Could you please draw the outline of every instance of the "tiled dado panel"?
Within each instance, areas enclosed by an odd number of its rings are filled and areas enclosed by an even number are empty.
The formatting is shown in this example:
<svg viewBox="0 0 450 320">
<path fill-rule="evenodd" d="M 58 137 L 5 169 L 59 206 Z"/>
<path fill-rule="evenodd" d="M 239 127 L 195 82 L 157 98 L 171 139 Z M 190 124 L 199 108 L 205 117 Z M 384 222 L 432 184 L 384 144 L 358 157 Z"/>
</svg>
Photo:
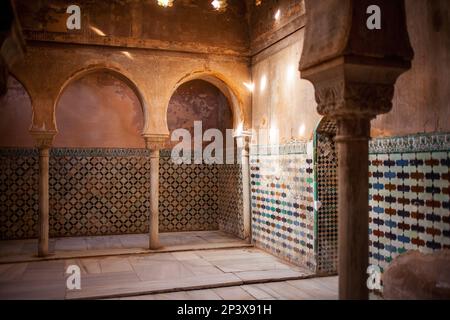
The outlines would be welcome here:
<svg viewBox="0 0 450 320">
<path fill-rule="evenodd" d="M 370 142 L 369 171 L 370 193 L 369 197 L 370 213 L 369 236 L 370 252 L 370 264 L 380 266 L 382 270 L 387 267 L 394 257 L 405 251 L 415 249 L 425 253 L 437 250 L 450 248 L 449 169 L 450 165 L 450 134 L 429 134 L 394 138 L 376 139 Z"/>
<path fill-rule="evenodd" d="M 144 149 L 52 149 L 50 158 L 49 183 L 50 219 L 50 237 L 101 235 L 136 233 L 143 233 L 148 232 L 148 227 L 150 204 L 150 169 L 149 152 Z"/>
<path fill-rule="evenodd" d="M 37 237 L 38 203 L 38 175 L 39 167 L 37 150 L 31 149 L 14 149 L 2 148 L 0 151 L 0 240 L 30 238 Z"/>
<path fill-rule="evenodd" d="M 170 155 L 170 151 L 165 150 L 161 152 L 160 163 L 159 208 L 160 214 L 160 232 L 194 231 L 205 230 L 217 230 L 219 225 L 218 222 L 218 170 L 217 165 L 199 164 L 176 164 L 171 161 Z"/>
<path fill-rule="evenodd" d="M 317 258 L 317 272 L 323 274 L 332 274 L 337 272 L 338 252 L 338 235 L 337 192 L 338 188 L 337 183 L 337 165 L 338 161 L 334 139 L 334 134 L 324 133 L 323 132 L 316 135 L 316 163 L 315 168 L 316 190 L 316 199 L 320 204 L 317 208 L 316 228 Z"/>
<path fill-rule="evenodd" d="M 258 246 L 276 255 L 293 263 L 307 267 L 315 271 L 316 265 L 314 241 L 314 226 L 315 222 L 314 211 L 314 179 L 312 155 L 306 153 L 306 144 L 279 146 L 274 151 L 272 147 L 252 147 L 250 160 L 251 174 L 252 235 L 254 243 Z"/>
<path fill-rule="evenodd" d="M 147 233 L 150 207 L 150 170 L 149 151 L 140 149 L 52 149 L 50 159 L 50 177 L 49 181 L 50 209 L 50 237 L 138 233 Z M 160 231 L 216 230 L 218 228 L 241 237 L 243 233 L 241 169 L 239 165 L 224 165 L 176 166 L 169 163 L 169 159 L 162 153 L 160 168 Z M 10 149 L 2 148 L 0 154 L 0 239 L 20 239 L 37 237 L 38 203 L 38 151 L 33 149 Z"/>
<path fill-rule="evenodd" d="M 170 151 L 162 150 L 160 161 L 160 197 L 159 201 L 160 219 L 160 232 L 167 232 L 210 230 L 221 230 L 243 238 L 243 209 L 242 186 L 241 167 L 237 164 L 232 165 L 188 164 L 174 164 L 170 158 Z"/>
<path fill-rule="evenodd" d="M 219 229 L 228 233 L 230 233 L 240 238 L 244 238 L 243 203 L 243 193 L 241 164 L 228 165 L 224 164 L 222 165 L 217 165 L 218 169 L 218 217 Z"/>
</svg>

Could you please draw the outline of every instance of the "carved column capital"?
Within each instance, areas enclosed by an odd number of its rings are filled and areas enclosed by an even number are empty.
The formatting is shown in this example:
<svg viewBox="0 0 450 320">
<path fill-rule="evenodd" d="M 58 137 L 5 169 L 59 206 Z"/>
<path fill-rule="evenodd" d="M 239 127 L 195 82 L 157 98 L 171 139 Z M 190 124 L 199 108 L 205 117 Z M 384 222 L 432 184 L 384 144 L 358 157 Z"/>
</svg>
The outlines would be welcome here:
<svg viewBox="0 0 450 320">
<path fill-rule="evenodd" d="M 343 77 L 335 79 L 315 82 L 315 96 L 317 104 L 317 110 L 319 114 L 337 119 L 346 118 L 354 118 L 352 117 L 371 119 L 376 117 L 377 115 L 389 112 L 392 107 L 392 101 L 394 94 L 394 84 L 371 83 L 355 82 L 347 82 Z"/>
<path fill-rule="evenodd" d="M 242 131 L 238 132 L 236 132 L 232 135 L 236 139 L 237 145 L 240 148 L 247 150 L 249 149 L 249 145 L 252 137 L 252 132 L 250 131 Z"/>
<path fill-rule="evenodd" d="M 395 82 L 400 75 L 411 67 L 411 61 L 414 55 L 408 37 L 404 7 L 404 0 L 377 0 L 370 3 L 379 6 L 383 13 L 381 17 L 382 28 L 373 30 L 366 27 L 368 1 L 335 0 L 322 1 L 310 0 L 305 0 L 308 20 L 315 23 L 306 24 L 304 46 L 300 63 L 301 77 L 312 82 L 314 86 L 318 113 L 335 119 L 350 118 L 363 118 L 368 120 L 391 110 Z M 330 12 L 335 14 L 326 14 Z"/>
<path fill-rule="evenodd" d="M 145 141 L 146 149 L 153 150 L 160 150 L 164 145 L 166 141 L 169 136 L 168 134 L 153 134 L 149 135 L 143 135 Z"/>
<path fill-rule="evenodd" d="M 30 133 L 33 137 L 34 138 L 36 147 L 40 149 L 47 149 L 51 148 L 53 144 L 54 138 L 57 132 L 55 131 L 43 131 L 34 130 L 30 131 Z"/>
</svg>

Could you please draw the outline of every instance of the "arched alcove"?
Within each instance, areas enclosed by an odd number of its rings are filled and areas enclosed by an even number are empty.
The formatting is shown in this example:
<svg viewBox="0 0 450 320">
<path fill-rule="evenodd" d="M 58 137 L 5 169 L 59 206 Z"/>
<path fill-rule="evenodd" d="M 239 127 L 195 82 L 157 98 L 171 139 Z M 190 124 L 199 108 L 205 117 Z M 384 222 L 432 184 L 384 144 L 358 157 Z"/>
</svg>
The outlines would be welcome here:
<svg viewBox="0 0 450 320">
<path fill-rule="evenodd" d="M 191 80 L 179 86 L 172 96 L 170 100 L 167 112 L 167 120 L 170 133 L 177 129 L 185 129 L 189 131 L 192 137 L 194 136 L 194 121 L 201 121 L 203 132 L 209 129 L 219 129 L 225 138 L 226 133 L 226 129 L 233 129 L 233 115 L 228 100 L 220 90 L 209 82 L 202 80 Z"/>
<path fill-rule="evenodd" d="M 7 87 L 7 92 L 4 96 L 0 97 L 0 147 L 16 147 L 27 148 L 34 147 L 34 141 L 32 137 L 29 133 L 29 129 L 31 125 L 32 113 L 32 104 L 31 99 L 25 88 L 17 79 L 10 75 L 8 78 Z"/>
<path fill-rule="evenodd" d="M 132 88 L 113 73 L 106 71 L 97 71 L 76 79 L 66 86 L 60 96 L 56 106 L 56 122 L 58 130 L 54 143 L 55 147 L 140 148 L 144 148 L 145 144 L 142 134 L 144 123 L 143 109 L 140 100 Z"/>
<path fill-rule="evenodd" d="M 168 232 L 179 231 L 220 230 L 242 237 L 243 227 L 241 167 L 237 164 L 184 164 L 178 165 L 173 163 L 170 158 L 170 148 L 179 142 L 167 142 L 168 150 L 162 154 L 160 169 L 160 230 Z M 194 121 L 202 121 L 203 134 L 208 129 L 219 129 L 224 139 L 222 146 L 226 147 L 225 137 L 227 129 L 233 129 L 234 115 L 232 108 L 232 103 L 223 91 L 210 82 L 202 79 L 194 79 L 185 82 L 177 87 L 170 100 L 167 112 L 167 120 L 170 133 L 177 129 L 187 129 L 194 138 Z M 203 142 L 203 148 L 211 142 Z"/>
<path fill-rule="evenodd" d="M 0 240 L 32 238 L 37 237 L 38 203 L 38 178 L 39 172 L 38 155 L 34 147 L 34 141 L 29 132 L 32 115 L 32 101 L 25 88 L 17 79 L 10 75 L 7 84 L 7 93 L 0 97 Z"/>
<path fill-rule="evenodd" d="M 227 99 L 232 116 L 233 121 L 232 128 L 236 129 L 241 126 L 250 125 L 249 119 L 245 119 L 243 110 L 244 106 L 242 101 L 234 88 L 230 85 L 230 81 L 226 80 L 223 76 L 217 73 L 209 71 L 196 71 L 190 73 L 186 76 L 180 79 L 175 85 L 172 91 L 171 99 L 176 91 L 182 86 L 193 81 L 198 81 L 207 82 L 221 92 L 223 96 Z M 170 103 L 169 101 L 168 106 L 169 108 Z"/>
<path fill-rule="evenodd" d="M 149 225 L 150 197 L 150 163 L 142 133 L 144 122 L 143 108 L 136 89 L 122 75 L 106 70 L 92 70 L 84 74 L 79 75 L 65 85 L 56 104 L 56 124 L 58 131 L 50 157 L 49 189 L 50 207 L 50 236 L 56 237 L 67 236 L 84 236 L 147 233 Z"/>
</svg>

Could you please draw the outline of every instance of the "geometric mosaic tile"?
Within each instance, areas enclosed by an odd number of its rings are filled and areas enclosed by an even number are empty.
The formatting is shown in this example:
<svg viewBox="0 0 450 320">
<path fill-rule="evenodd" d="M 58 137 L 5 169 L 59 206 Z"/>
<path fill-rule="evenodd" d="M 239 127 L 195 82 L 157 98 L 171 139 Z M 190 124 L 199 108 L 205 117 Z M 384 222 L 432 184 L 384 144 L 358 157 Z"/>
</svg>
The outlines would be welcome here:
<svg viewBox="0 0 450 320">
<path fill-rule="evenodd" d="M 316 138 L 316 164 L 315 168 L 317 185 L 316 199 L 320 204 L 316 214 L 317 216 L 316 236 L 317 240 L 317 272 L 323 274 L 332 274 L 337 272 L 338 254 L 338 220 L 337 207 L 338 203 L 337 194 L 337 165 L 338 161 L 334 139 L 334 134 L 321 133 L 317 133 Z"/>
<path fill-rule="evenodd" d="M 147 150 L 141 149 L 52 149 L 49 166 L 49 203 L 50 207 L 49 220 L 51 237 L 105 235 L 136 233 L 148 233 L 150 202 L 150 163 Z"/>
<path fill-rule="evenodd" d="M 315 271 L 316 267 L 314 236 L 314 181 L 312 156 L 305 153 L 295 154 L 291 153 L 279 154 L 252 154 L 250 158 L 252 221 L 252 238 L 255 245 L 295 264 L 303 266 Z M 293 150 L 307 150 L 303 146 Z"/>
<path fill-rule="evenodd" d="M 160 159 L 159 211 L 160 213 L 160 232 L 194 231 L 209 230 L 218 230 L 218 170 L 217 165 L 201 164 L 176 164 L 171 161 L 171 158 L 165 154 Z"/>
<path fill-rule="evenodd" d="M 33 149 L 24 149 L 2 148 L 0 150 L 0 240 L 7 240 L 33 238 L 37 237 L 38 203 L 38 173 L 39 167 L 37 150 Z"/>
<path fill-rule="evenodd" d="M 50 212 L 49 229 L 50 237 L 105 235 L 135 233 L 148 233 L 150 205 L 150 166 L 149 151 L 144 149 L 58 148 L 50 151 L 49 191 Z M 216 230 L 220 228 L 241 237 L 243 233 L 241 169 L 239 165 L 172 165 L 163 151 L 160 160 L 160 231 Z M 0 239 L 20 239 L 37 237 L 38 206 L 38 153 L 36 149 L 19 149 L 1 148 L 0 153 Z"/>
<path fill-rule="evenodd" d="M 369 207 L 370 211 L 369 226 L 370 264 L 378 265 L 383 271 L 395 257 L 408 250 L 418 250 L 425 253 L 430 253 L 437 250 L 450 249 L 450 211 L 449 207 L 450 167 L 450 150 L 438 150 L 426 152 L 404 152 L 405 141 L 410 141 L 412 145 L 420 145 L 424 137 L 415 136 L 403 138 L 394 138 L 390 141 L 383 139 L 383 144 L 372 142 L 378 148 L 372 148 L 369 158 Z M 448 137 L 441 135 L 436 141 L 449 141 Z M 389 147 L 389 153 L 382 153 L 386 149 L 380 149 L 380 146 Z M 435 144 L 432 148 L 439 149 L 439 145 Z M 396 144 L 400 140 L 400 145 Z"/>
<path fill-rule="evenodd" d="M 242 173 L 240 164 L 236 164 L 228 165 L 224 164 L 222 165 L 217 165 L 218 169 L 218 215 L 219 229 L 223 231 L 234 235 L 240 238 L 244 238 L 244 228 L 243 205 Z"/>
</svg>

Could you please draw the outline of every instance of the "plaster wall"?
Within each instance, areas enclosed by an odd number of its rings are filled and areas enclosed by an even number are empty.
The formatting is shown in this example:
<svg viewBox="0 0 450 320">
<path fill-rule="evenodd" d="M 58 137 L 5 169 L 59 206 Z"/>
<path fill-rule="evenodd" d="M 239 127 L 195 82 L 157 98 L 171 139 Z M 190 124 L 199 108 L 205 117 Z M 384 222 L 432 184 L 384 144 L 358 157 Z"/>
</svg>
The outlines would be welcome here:
<svg viewBox="0 0 450 320">
<path fill-rule="evenodd" d="M 203 80 L 194 80 L 185 83 L 178 87 L 171 98 L 169 104 L 167 118 L 170 133 L 177 129 L 185 129 L 189 131 L 191 135 L 193 144 L 194 130 L 194 121 L 201 121 L 203 133 L 209 129 L 219 129 L 225 138 L 226 129 L 233 129 L 233 115 L 227 99 L 221 91 L 213 85 Z M 165 147 L 172 147 L 180 142 L 178 141 L 171 141 L 170 136 Z M 211 142 L 205 142 L 206 145 Z"/>
<path fill-rule="evenodd" d="M 316 104 L 314 96 L 314 89 L 311 83 L 300 78 L 298 67 L 303 45 L 304 30 L 300 29 L 292 35 L 253 58 L 252 75 L 254 84 L 253 101 L 253 129 L 258 130 L 262 129 L 261 133 L 255 143 L 262 144 L 281 144 L 293 140 L 308 140 L 312 139 L 313 132 L 321 117 L 316 110 Z"/>
<path fill-rule="evenodd" d="M 450 79 L 448 75 L 450 68 L 450 3 L 445 0 L 428 1 L 406 0 L 407 23 L 410 40 L 414 51 L 414 58 L 411 69 L 399 78 L 396 85 L 392 111 L 387 114 L 378 116 L 376 120 L 372 121 L 372 137 L 391 136 L 400 136 L 410 134 L 450 131 L 450 89 Z"/>
<path fill-rule="evenodd" d="M 447 0 L 428 1 L 406 0 L 405 3 L 409 36 L 414 52 L 412 68 L 401 76 L 396 83 L 392 112 L 377 117 L 372 123 L 372 137 L 402 136 L 412 134 L 450 131 L 450 105 L 449 78 L 446 71 L 450 69 L 450 4 Z M 262 6 L 253 6 L 250 21 L 250 31 L 252 51 L 254 53 L 252 70 L 253 80 L 256 85 L 253 100 L 253 121 L 255 130 L 267 119 L 268 127 L 276 121 L 270 119 L 270 112 L 265 112 L 269 105 L 290 105 L 288 100 L 281 98 L 284 79 L 269 71 L 264 71 L 269 74 L 268 92 L 265 96 L 258 93 L 258 84 L 261 80 L 263 65 L 268 70 L 281 70 L 290 60 L 288 52 L 290 47 L 295 47 L 301 52 L 303 37 L 301 27 L 307 22 L 303 21 L 305 10 L 303 1 L 263 1 Z M 280 140 L 296 136 L 298 129 L 289 124 L 291 118 L 294 123 L 301 124 L 300 116 L 309 122 L 317 116 L 313 96 L 314 89 L 308 89 L 306 96 L 310 95 L 311 99 L 306 98 L 303 92 L 303 103 L 296 103 L 297 91 L 288 98 L 294 101 L 296 107 L 289 110 L 295 114 L 284 117 L 282 108 L 277 107 L 271 112 L 280 115 L 284 127 L 279 134 Z M 281 15 L 278 21 L 274 20 L 274 15 L 279 8 Z M 293 28 L 301 29 L 292 35 Z M 300 55 L 294 63 L 297 67 Z M 311 133 L 307 127 L 305 133 Z"/>
<path fill-rule="evenodd" d="M 60 41 L 68 43 L 95 44 L 125 47 L 155 48 L 181 51 L 222 52 L 233 54 L 245 54 L 248 50 L 248 29 L 245 17 L 247 12 L 245 2 L 241 0 L 229 0 L 227 11 L 221 12 L 214 10 L 209 0 L 176 0 L 173 6 L 169 8 L 158 6 L 157 1 L 135 0 L 120 0 L 98 1 L 81 0 L 74 2 L 80 7 L 81 15 L 81 25 L 79 30 L 68 30 L 65 24 L 70 15 L 66 12 L 69 2 L 61 0 L 42 0 L 38 1 L 16 0 L 16 5 L 19 18 L 26 37 L 35 40 Z"/>
<path fill-rule="evenodd" d="M 60 97 L 56 109 L 56 121 L 59 131 L 55 138 L 53 146 L 58 147 L 85 148 L 146 148 L 142 134 L 144 122 L 143 111 L 138 99 L 132 90 L 123 82 L 105 72 L 100 72 L 87 75 L 69 84 Z"/>
<path fill-rule="evenodd" d="M 6 94 L 0 98 L 0 147 L 34 147 L 34 142 L 28 131 L 31 125 L 32 111 L 31 100 L 23 86 L 14 77 L 8 77 L 7 86 L 8 90 Z"/>
</svg>

